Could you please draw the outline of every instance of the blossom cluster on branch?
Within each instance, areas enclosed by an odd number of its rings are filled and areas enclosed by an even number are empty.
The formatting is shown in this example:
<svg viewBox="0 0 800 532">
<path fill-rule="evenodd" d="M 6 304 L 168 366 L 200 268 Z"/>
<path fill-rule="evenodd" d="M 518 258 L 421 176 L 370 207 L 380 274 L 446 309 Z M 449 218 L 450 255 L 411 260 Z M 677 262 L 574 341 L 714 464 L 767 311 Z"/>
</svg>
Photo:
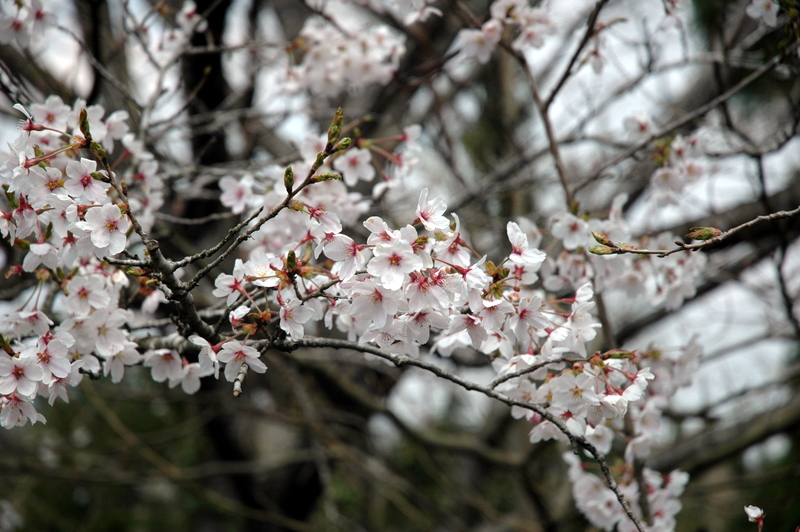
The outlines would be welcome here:
<svg viewBox="0 0 800 532">
<path fill-rule="evenodd" d="M 417 356 L 425 344 L 444 357 L 460 347 L 470 347 L 491 356 L 498 375 L 497 390 L 531 405 L 529 411 L 516 407 L 512 414 L 532 422 L 530 441 L 579 439 L 592 442 L 600 454 L 609 452 L 616 435 L 628 441 L 625 453 L 627 463 L 646 456 L 656 439 L 658 416 L 669 393 L 688 380 L 687 363 L 633 351 L 590 352 L 599 324 L 592 315 L 594 283 L 615 278 L 608 259 L 591 255 L 570 237 L 589 225 L 569 213 L 554 223 L 553 234 L 563 238 L 564 251 L 545 276 L 544 285 L 574 293 L 573 297 L 555 299 L 536 285 L 547 256 L 528 241 L 541 235 L 530 220 L 507 223 L 509 255 L 494 262 L 474 250 L 461 232 L 458 215 L 446 216 L 446 203 L 422 190 L 414 216 L 405 226 L 393 227 L 374 215 L 361 222 L 369 234 L 364 242 L 345 234 L 367 210 L 368 202 L 341 182 L 362 173 L 349 138 L 340 138 L 342 114 L 334 120 L 323 148 L 312 163 L 296 162 L 279 178 L 266 175 L 221 179 L 222 203 L 251 222 L 239 228 L 247 233 L 246 257 L 236 259 L 232 272 L 217 275 L 213 292 L 231 332 L 214 334 L 187 326 L 183 333 L 200 355 L 169 348 L 142 349 L 128 327 L 162 301 L 182 298 L 160 282 L 164 274 L 150 258 L 136 258 L 161 198 L 151 156 L 138 149 L 123 124 L 93 108 L 69 108 L 53 96 L 21 122 L 22 133 L 3 166 L 3 183 L 9 208 L 2 213 L 2 235 L 27 254 L 13 273 L 36 272 L 38 284 L 26 293 L 17 312 L 3 319 L 0 382 L 3 402 L 0 420 L 5 428 L 45 420 L 32 403 L 37 395 L 68 400 L 66 388 L 79 384 L 84 375 L 110 374 L 113 383 L 122 380 L 126 366 L 141 364 L 150 369 L 152 379 L 196 393 L 202 378 L 240 379 L 243 366 L 262 374 L 266 369 L 259 351 L 281 336 L 284 343 L 302 339 L 310 327 L 336 329 L 357 345 L 371 343 L 395 353 Z M 681 489 L 650 476 L 646 490 L 662 519 L 672 523 Z M 606 507 L 601 490 L 596 501 L 581 494 L 585 514 L 595 522 L 622 523 L 628 518 L 622 506 Z M 142 286 L 139 305 L 123 304 L 120 294 L 137 277 Z M 118 162 L 104 168 L 117 139 L 126 147 Z M 111 168 L 130 158 L 129 171 L 119 174 Z M 656 371 L 662 377 L 656 392 L 649 385 Z M 577 495 L 585 476 L 575 473 Z M 685 262 L 670 266 L 680 273 L 687 270 Z M 410 134 L 397 137 L 411 145 Z"/>
</svg>

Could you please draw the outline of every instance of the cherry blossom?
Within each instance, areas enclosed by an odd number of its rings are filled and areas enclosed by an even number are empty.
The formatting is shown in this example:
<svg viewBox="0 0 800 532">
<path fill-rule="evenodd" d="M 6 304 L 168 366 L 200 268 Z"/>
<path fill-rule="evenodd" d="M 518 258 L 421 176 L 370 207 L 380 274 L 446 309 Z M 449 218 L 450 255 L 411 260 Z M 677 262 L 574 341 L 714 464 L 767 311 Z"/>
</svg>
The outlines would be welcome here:
<svg viewBox="0 0 800 532">
<path fill-rule="evenodd" d="M 372 164 L 372 156 L 369 150 L 358 148 L 348 150 L 344 155 L 334 160 L 332 167 L 342 173 L 345 183 L 349 186 L 354 186 L 359 180 L 370 181 L 375 177 L 375 169 Z"/>
<path fill-rule="evenodd" d="M 244 289 L 244 278 L 246 274 L 244 264 L 240 259 L 236 259 L 235 265 L 233 271 L 233 275 L 222 273 L 217 277 L 215 283 L 216 289 L 211 293 L 216 297 L 223 297 L 227 296 L 227 300 L 226 304 L 229 305 L 233 303 Z M 261 273 L 267 273 L 267 270 L 255 270 L 259 263 L 253 264 L 254 273 L 258 279 L 267 282 L 266 278 L 262 278 Z"/>
<path fill-rule="evenodd" d="M 24 425 L 28 422 L 32 424 L 39 422 L 45 423 L 45 419 L 43 415 L 37 412 L 34 406 L 27 397 L 15 393 L 7 396 L 0 396 L 0 423 L 4 428 L 9 429 Z"/>
<path fill-rule="evenodd" d="M 291 336 L 291 338 L 296 340 L 302 338 L 304 334 L 304 329 L 302 324 L 306 323 L 312 317 L 314 313 L 312 309 L 303 305 L 301 301 L 297 300 L 293 300 L 285 305 L 281 305 L 280 316 L 280 327 Z"/>
<path fill-rule="evenodd" d="M 341 265 L 336 272 L 342 280 L 346 281 L 352 278 L 356 272 L 363 269 L 366 264 L 367 259 L 364 253 L 356 243 L 349 236 L 338 234 L 340 235 L 334 235 L 330 242 L 324 246 L 324 252 L 326 256 L 336 261 Z"/>
<path fill-rule="evenodd" d="M 371 281 L 366 281 L 355 284 L 352 284 L 350 290 L 353 295 L 353 302 L 348 311 L 356 318 L 363 317 L 373 320 L 376 326 L 381 327 L 385 324 L 388 316 L 392 316 L 397 312 L 401 295 L 398 291 L 394 290 Z"/>
<path fill-rule="evenodd" d="M 426 188 L 421 191 L 418 204 L 416 216 L 427 230 L 431 231 L 448 228 L 450 224 L 449 220 L 443 215 L 447 207 L 444 201 L 440 198 L 436 198 L 432 200 L 428 201 L 428 189 Z"/>
<path fill-rule="evenodd" d="M 479 29 L 464 29 L 459 32 L 459 37 L 461 44 L 460 51 L 466 57 L 473 58 L 483 64 L 488 62 L 494 50 L 502 36 L 502 24 L 494 19 L 488 21 Z"/>
<path fill-rule="evenodd" d="M 184 393 L 191 395 L 196 393 L 201 388 L 201 377 L 208 375 L 202 367 L 200 363 L 194 362 L 183 365 L 180 372 L 180 375 L 173 379 L 169 379 L 169 385 L 171 388 L 180 384 Z"/>
<path fill-rule="evenodd" d="M 755 522 L 756 521 L 760 521 L 764 519 L 764 510 L 763 510 L 757 506 L 750 505 L 744 507 L 744 511 L 747 515 L 747 520 Z"/>
<path fill-rule="evenodd" d="M 238 180 L 228 176 L 222 177 L 219 182 L 219 186 L 222 193 L 220 200 L 223 205 L 230 208 L 235 215 L 241 213 L 254 202 L 254 196 L 252 190 L 254 182 L 252 176 L 246 174 L 242 179 Z"/>
<path fill-rule="evenodd" d="M 72 197 L 90 202 L 99 203 L 104 203 L 108 202 L 107 192 L 111 185 L 97 179 L 93 174 L 97 173 L 97 163 L 92 159 L 81 158 L 80 162 L 76 161 L 71 161 L 67 164 L 66 171 L 67 179 L 64 185 L 65 189 Z"/>
<path fill-rule="evenodd" d="M 127 215 L 123 214 L 118 205 L 107 204 L 100 207 L 90 209 L 85 213 L 85 222 L 78 222 L 76 226 L 91 233 L 91 241 L 98 248 L 98 252 L 113 255 L 117 254 L 125 249 L 127 238 L 126 233 L 131 225 Z"/>
<path fill-rule="evenodd" d="M 410 244 L 403 240 L 398 240 L 390 244 L 379 244 L 373 251 L 373 257 L 367 265 L 367 271 L 372 275 L 380 278 L 382 284 L 389 290 L 396 290 L 401 287 L 406 275 L 421 268 L 423 264 L 422 260 L 414 252 Z"/>
<path fill-rule="evenodd" d="M 590 234 L 586 222 L 570 213 L 564 213 L 556 218 L 552 227 L 552 234 L 563 242 L 564 247 L 569 250 L 573 250 L 590 242 Z"/>
<path fill-rule="evenodd" d="M 15 393 L 25 396 L 32 396 L 37 390 L 37 382 L 43 378 L 43 370 L 39 365 L 37 359 L 33 356 L 21 356 L 17 358 L 4 357 L 0 358 L 0 395 L 9 395 Z"/>
<path fill-rule="evenodd" d="M 111 297 L 107 291 L 102 277 L 98 275 L 76 276 L 66 284 L 66 293 L 68 294 L 66 302 L 75 316 L 84 316 L 89 314 L 92 308 L 99 309 L 107 307 L 111 300 Z"/>
<path fill-rule="evenodd" d="M 509 222 L 507 226 L 507 234 L 512 247 L 512 252 L 509 257 L 510 260 L 519 264 L 534 265 L 538 265 L 542 263 L 546 257 L 544 253 L 536 249 L 528 249 L 528 243 L 527 236 L 522 231 L 517 223 L 513 222 Z"/>
<path fill-rule="evenodd" d="M 148 352 L 144 356 L 143 367 L 151 367 L 151 377 L 156 382 L 163 382 L 169 379 L 170 381 L 179 380 L 183 375 L 183 367 L 180 356 L 172 350 L 168 349 L 159 349 Z"/>
<path fill-rule="evenodd" d="M 236 378 L 243 364 L 247 364 L 249 368 L 258 373 L 265 373 L 267 368 L 265 364 L 259 359 L 260 355 L 258 351 L 252 347 L 244 345 L 237 341 L 233 340 L 226 343 L 218 353 L 218 360 L 226 364 L 224 374 L 226 378 L 229 382 L 233 382 Z"/>
<path fill-rule="evenodd" d="M 777 26 L 777 13 L 780 7 L 774 0 L 753 0 L 746 8 L 747 15 L 755 19 L 763 21 L 766 25 L 774 27 Z"/>
</svg>

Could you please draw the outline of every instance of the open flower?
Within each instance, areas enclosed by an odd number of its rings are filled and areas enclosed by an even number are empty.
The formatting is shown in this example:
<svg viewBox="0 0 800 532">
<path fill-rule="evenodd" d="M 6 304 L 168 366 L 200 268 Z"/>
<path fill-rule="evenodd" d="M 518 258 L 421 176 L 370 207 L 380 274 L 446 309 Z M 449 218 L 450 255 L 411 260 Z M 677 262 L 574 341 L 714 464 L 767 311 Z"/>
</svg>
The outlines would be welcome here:
<svg viewBox="0 0 800 532">
<path fill-rule="evenodd" d="M 100 207 L 90 209 L 85 213 L 84 221 L 76 224 L 79 228 L 90 232 L 92 244 L 111 255 L 119 253 L 125 249 L 127 239 L 126 234 L 131 225 L 129 219 L 121 211 L 117 205 L 107 204 Z"/>
<path fill-rule="evenodd" d="M 761 520 L 766 516 L 764 512 L 761 508 L 751 505 L 743 507 L 748 517 L 749 521 L 754 522 Z"/>
<path fill-rule="evenodd" d="M 422 259 L 414 254 L 411 245 L 401 239 L 390 244 L 380 244 L 374 250 L 374 256 L 367 265 L 367 270 L 372 276 L 379 277 L 384 287 L 390 290 L 396 290 L 400 289 L 407 274 L 423 267 Z"/>
<path fill-rule="evenodd" d="M 25 357 L 11 358 L 9 357 L 0 359 L 0 394 L 4 395 L 8 395 L 16 392 L 24 396 L 33 396 L 37 389 L 37 382 L 43 379 L 43 369 L 39 366 L 38 361 L 35 357 Z"/>
<path fill-rule="evenodd" d="M 443 215 L 447 207 L 445 202 L 440 198 L 435 198 L 432 200 L 428 201 L 428 189 L 424 188 L 420 194 L 416 215 L 427 231 L 433 231 L 437 229 L 444 229 L 449 228 L 449 220 Z"/>
<path fill-rule="evenodd" d="M 71 197 L 84 199 L 89 202 L 104 203 L 108 201 L 107 191 L 111 185 L 95 179 L 92 174 L 96 172 L 97 166 L 96 162 L 90 159 L 82 158 L 80 162 L 76 161 L 70 161 L 66 167 L 66 174 L 68 178 L 63 186 Z"/>
<path fill-rule="evenodd" d="M 540 265 L 546 259 L 546 254 L 538 249 L 529 249 L 527 235 L 523 233 L 518 224 L 514 222 L 509 222 L 507 226 L 507 235 L 512 246 L 512 252 L 509 257 L 512 262 L 520 264 Z"/>
<path fill-rule="evenodd" d="M 298 300 L 293 300 L 280 308 L 280 327 L 291 336 L 292 340 L 298 340 L 302 338 L 304 334 L 304 329 L 302 324 L 306 323 L 313 315 L 313 310 L 307 306 L 303 306 L 302 302 Z"/>
<path fill-rule="evenodd" d="M 352 148 L 343 155 L 336 158 L 333 163 L 333 168 L 342 173 L 344 182 L 349 186 L 353 186 L 360 180 L 371 181 L 375 175 L 375 169 L 372 165 L 372 154 L 368 149 Z"/>
<path fill-rule="evenodd" d="M 258 373 L 265 373 L 267 367 L 259 358 L 260 354 L 255 348 L 244 345 L 237 341 L 228 341 L 222 348 L 218 354 L 218 360 L 227 364 L 224 373 L 226 378 L 229 382 L 233 382 L 236 378 L 243 364 L 247 364 L 249 368 Z"/>
</svg>

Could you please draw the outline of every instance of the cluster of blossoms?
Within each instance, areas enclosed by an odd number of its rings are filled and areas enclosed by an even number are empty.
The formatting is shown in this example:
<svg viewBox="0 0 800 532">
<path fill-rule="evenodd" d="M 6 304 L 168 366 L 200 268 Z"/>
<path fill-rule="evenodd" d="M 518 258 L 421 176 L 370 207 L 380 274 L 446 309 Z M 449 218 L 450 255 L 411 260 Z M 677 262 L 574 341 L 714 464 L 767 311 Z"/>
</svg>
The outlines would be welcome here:
<svg viewBox="0 0 800 532">
<path fill-rule="evenodd" d="M 544 43 L 544 38 L 548 35 L 555 33 L 555 28 L 545 10 L 539 7 L 532 7 L 527 0 L 498 0 L 492 4 L 490 13 L 491 18 L 483 24 L 480 29 L 464 29 L 459 32 L 460 52 L 462 56 L 474 59 L 481 63 L 488 62 L 492 54 L 506 31 L 507 27 L 518 33 L 511 46 L 516 50 L 523 51 L 532 48 L 540 48 Z"/>
<path fill-rule="evenodd" d="M 12 7 L 9 2 L 5 2 L 0 8 L 0 43 L 7 44 L 14 42 L 23 47 L 28 47 L 33 36 L 42 36 L 46 28 L 54 25 L 54 17 L 52 13 L 44 9 L 41 0 L 17 1 Z"/>
<path fill-rule="evenodd" d="M 687 139 L 679 135 L 673 139 L 669 145 L 664 147 L 667 153 L 663 160 L 663 165 L 655 171 L 651 179 L 653 194 L 652 200 L 658 206 L 669 204 L 678 204 L 686 186 L 700 179 L 704 172 L 702 165 L 699 160 L 700 152 L 698 148 L 696 138 Z"/>
<path fill-rule="evenodd" d="M 83 373 L 110 375 L 115 383 L 123 377 L 124 366 L 139 363 L 142 357 L 122 326 L 134 320 L 132 312 L 119 306 L 120 293 L 130 282 L 123 272 L 100 259 L 118 254 L 127 248 L 131 222 L 126 212 L 134 208 L 146 228 L 152 223 L 154 213 L 163 203 L 161 182 L 156 175 L 159 166 L 128 131 L 127 113 L 119 111 L 106 117 L 102 106 L 85 107 L 83 100 L 70 107 L 53 95 L 43 103 L 30 106 L 32 114 L 17 106 L 28 118 L 21 123 L 22 135 L 10 146 L 11 151 L 0 159 L 0 183 L 5 192 L 5 205 L 0 212 L 0 234 L 26 255 L 20 264 L 10 266 L 7 276 L 37 271 L 38 284 L 20 295 L 18 309 L 4 317 L 0 331 L 4 351 L 0 366 L 2 405 L 0 424 L 6 428 L 43 419 L 31 402 L 38 395 L 48 396 L 51 403 L 58 397 L 67 400 L 65 387 L 78 384 Z M 115 161 L 127 168 L 119 174 L 129 183 L 124 203 L 106 170 L 99 169 L 96 160 L 79 156 L 81 149 L 87 147 L 89 131 L 96 146 L 105 145 L 104 158 L 113 154 L 116 140 L 125 148 Z M 162 298 L 153 291 L 146 308 Z"/>
<path fill-rule="evenodd" d="M 5 44 L 15 43 L 24 48 L 29 47 L 34 39 L 42 40 L 47 29 L 58 26 L 57 15 L 53 12 L 52 5 L 45 5 L 42 0 L 4 0 L 0 5 L 0 43 Z M 171 28 L 158 37 L 154 50 L 168 52 L 171 59 L 184 48 L 193 32 L 205 30 L 205 22 L 197 12 L 195 4 L 192 0 L 185 0 L 183 6 L 175 15 L 176 27 Z M 150 23 L 144 19 L 136 23 L 142 30 L 146 30 Z M 147 31 L 142 31 L 141 35 L 146 39 L 150 38 Z M 148 16 L 152 15 L 156 11 L 149 11 Z"/>
<path fill-rule="evenodd" d="M 309 91 L 316 96 L 334 96 L 346 89 L 357 89 L 376 83 L 384 86 L 392 79 L 406 50 L 403 37 L 386 26 L 360 25 L 355 22 L 353 17 L 341 17 L 341 23 L 332 23 L 328 18 L 312 17 L 306 21 L 294 46 L 301 56 L 299 64 L 291 65 L 286 71 L 285 85 L 288 91 Z M 332 18 L 337 15 L 328 7 Z"/>
<path fill-rule="evenodd" d="M 578 507 L 594 525 L 603 530 L 609 531 L 613 530 L 631 532 L 636 530 L 635 526 L 621 507 L 614 493 L 594 474 L 586 472 L 586 464 L 572 453 L 566 453 L 563 458 L 569 465 L 569 477 L 572 484 L 574 498 Z M 647 530 L 668 532 L 675 529 L 675 515 L 682 509 L 679 499 L 689 479 L 689 475 L 676 470 L 666 476 L 644 467 L 643 476 L 646 486 L 647 501 L 654 523 Z M 632 468 L 625 467 L 621 476 L 623 493 L 633 507 L 634 514 L 641 519 L 642 513 L 639 507 L 639 486 L 632 478 L 634 474 Z"/>
<path fill-rule="evenodd" d="M 598 291 L 619 291 L 631 299 L 645 295 L 657 304 L 662 304 L 669 310 L 676 310 L 685 300 L 695 296 L 697 284 L 707 266 L 707 256 L 686 251 L 662 257 L 629 254 L 609 257 L 594 251 L 587 253 L 596 243 L 591 234 L 600 234 L 614 242 L 630 242 L 644 248 L 666 249 L 673 245 L 677 235 L 665 232 L 653 237 L 637 237 L 622 215 L 622 206 L 627 202 L 627 196 L 622 194 L 613 199 L 608 218 L 583 218 L 568 212 L 555 217 L 551 231 L 553 236 L 561 241 L 563 248 L 562 252 L 552 258 L 548 256 L 542 268 L 543 285 L 547 290 L 557 293 L 576 289 L 590 281 Z"/>
<path fill-rule="evenodd" d="M 185 355 L 171 348 L 143 349 L 124 327 L 137 319 L 133 306 L 120 303 L 130 275 L 144 273 L 116 268 L 112 257 L 134 246 L 132 214 L 147 229 L 162 201 L 154 159 L 137 145 L 124 124 L 125 115 L 115 113 L 103 120 L 102 108 L 71 108 L 52 97 L 43 105 L 34 105 L 0 171 L 9 207 L 0 214 L 0 232 L 27 255 L 11 272 L 36 271 L 39 283 L 26 293 L 19 309 L 3 318 L 3 353 L 0 357 L 1 424 L 7 428 L 44 419 L 31 402 L 39 395 L 67 400 L 66 387 L 77 385 L 84 374 L 107 374 L 115 382 L 122 380 L 126 365 L 141 364 L 150 369 L 152 378 L 195 394 L 203 377 L 223 375 L 230 382 L 240 381 L 243 370 L 267 371 L 259 350 L 265 338 L 301 341 L 310 327 L 335 329 L 355 343 L 371 343 L 396 353 L 418 356 L 420 347 L 432 342 L 432 351 L 448 357 L 457 349 L 471 348 L 490 356 L 497 373 L 496 390 L 531 405 L 531 409 L 515 409 L 513 414 L 531 421 L 530 442 L 577 437 L 592 442 L 600 452 L 608 452 L 615 435 L 627 440 L 626 463 L 645 457 L 656 441 L 658 422 L 666 397 L 648 385 L 658 371 L 667 383 L 686 384 L 686 365 L 676 360 L 621 350 L 592 354 L 590 345 L 599 326 L 592 314 L 595 284 L 610 283 L 609 264 L 620 259 L 587 254 L 578 235 L 588 229 L 588 222 L 568 213 L 557 219 L 551 233 L 562 241 L 564 256 L 581 257 L 585 264 L 580 276 L 566 276 L 564 267 L 536 248 L 541 235 L 530 220 L 507 223 L 509 255 L 497 264 L 474 252 L 462 233 L 458 216 L 446 217 L 446 203 L 423 189 L 412 221 L 401 227 L 390 227 L 382 218 L 371 216 L 360 224 L 370 233 L 362 243 L 343 233 L 344 228 L 357 225 L 369 203 L 344 185 L 375 177 L 369 152 L 331 134 L 312 164 L 297 162 L 280 176 L 276 169 L 220 180 L 221 202 L 237 214 L 252 215 L 260 208 L 286 205 L 266 224 L 253 218 L 246 258 L 237 259 L 232 272 L 217 275 L 213 294 L 227 310 L 231 334 L 213 343 L 196 333 L 187 337 L 200 356 Z M 660 481 L 653 476 L 646 489 L 667 521 L 677 512 L 680 481 Z M 116 175 L 98 169 L 95 160 L 79 156 L 83 148 L 104 162 L 117 140 L 126 148 L 119 160 L 130 163 Z M 397 161 L 414 160 L 416 131 L 412 128 L 394 140 L 403 141 L 395 155 Z M 582 494 L 588 517 L 598 524 L 611 517 L 595 517 L 591 508 L 604 507 L 602 491 L 593 497 Z M 165 296 L 151 289 L 139 307 L 151 311 Z M 552 300 L 537 284 L 541 273 L 545 285 L 574 296 Z M 608 231 L 625 229 L 618 212 L 598 226 Z M 294 174 L 309 176 L 296 188 Z M 590 481 L 575 473 L 576 487 Z"/>
<path fill-rule="evenodd" d="M 127 328 L 173 294 L 157 282 L 143 282 L 132 303 L 128 289 L 133 275 L 146 280 L 147 271 L 116 267 L 113 256 L 138 248 L 164 202 L 158 164 L 128 130 L 125 111 L 106 116 L 101 106 L 67 105 L 55 96 L 31 107 L 20 136 L 0 162 L 0 183 L 7 199 L 0 213 L 0 233 L 25 256 L 9 273 L 36 272 L 37 284 L 22 294 L 16 309 L 3 318 L 0 334 L 0 424 L 7 428 L 45 420 L 32 403 L 37 396 L 68 400 L 67 387 L 77 385 L 85 375 L 108 375 L 116 384 L 130 365 L 149 367 L 152 379 L 192 394 L 199 390 L 201 378 L 223 378 L 240 385 L 247 368 L 261 374 L 267 369 L 260 357 L 263 346 L 295 342 L 324 327 L 358 344 L 370 343 L 393 353 L 418 356 L 423 345 L 446 358 L 462 348 L 487 354 L 497 375 L 492 388 L 531 407 L 514 406 L 511 415 L 531 422 L 530 441 L 583 439 L 605 454 L 615 441 L 625 443 L 619 483 L 636 514 L 640 490 L 645 491 L 653 518 L 652 530 L 671 530 L 687 475 L 676 471 L 665 477 L 645 468 L 642 487 L 630 471 L 656 446 L 665 399 L 689 381 L 700 354 L 692 343 L 671 358 L 655 350 L 594 352 L 592 346 L 600 325 L 593 316 L 595 292 L 615 289 L 658 297 L 670 309 L 694 293 L 695 280 L 704 268 L 704 255 L 686 252 L 659 259 L 629 255 L 608 257 L 588 253 L 593 230 L 625 243 L 634 238 L 622 215 L 623 196 L 615 200 L 607 220 L 589 219 L 566 212 L 555 218 L 551 231 L 563 250 L 549 257 L 538 248 L 542 235 L 531 221 L 521 219 L 506 226 L 509 254 L 495 262 L 471 249 L 456 213 L 447 218 L 445 202 L 422 190 L 414 215 L 395 227 L 375 215 L 364 220 L 369 200 L 347 188 L 377 176 L 369 142 L 345 143 L 338 134 L 310 137 L 301 151 L 303 158 L 286 170 L 276 167 L 219 181 L 222 205 L 251 220 L 248 237 L 231 271 L 217 275 L 212 294 L 231 328 L 219 339 L 183 332 L 192 349 L 148 348 Z M 300 63 L 286 69 L 288 86 L 327 96 L 370 83 L 387 84 L 405 51 L 402 39 L 385 26 L 345 27 L 322 18 L 310 18 L 294 45 Z M 514 32 L 517 51 L 540 46 L 553 28 L 545 12 L 523 0 L 498 0 L 483 28 L 461 30 L 461 55 L 486 63 L 507 31 Z M 599 528 L 625 530 L 632 526 L 614 493 L 581 460 L 569 455 L 570 476 L 581 511 Z M 653 184 L 675 195 L 697 175 L 692 142 L 676 138 Z M 392 157 L 395 178 L 413 171 L 418 162 L 417 127 L 394 139 L 402 143 Z M 425 2 L 367 5 L 413 23 L 436 11 Z M 181 49 L 190 33 L 203 27 L 188 1 L 169 40 Z M 9 27 L 27 28 L 42 18 L 36 1 L 20 8 Z M 345 234 L 345 229 L 362 226 L 369 234 L 361 240 Z M 675 236 L 662 234 L 653 242 L 667 248 Z M 265 223 L 257 215 L 285 205 Z M 393 181 L 385 177 L 376 193 Z M 298 186 L 293 176 L 309 176 Z"/>
<path fill-rule="evenodd" d="M 345 206 L 341 196 L 346 190 L 339 181 L 329 181 L 304 190 L 280 216 L 281 223 L 260 228 L 246 260 L 238 260 L 232 273 L 218 275 L 214 294 L 236 309 L 231 322 L 244 334 L 279 317 L 278 327 L 289 340 L 300 340 L 319 322 L 359 343 L 371 343 L 395 353 L 417 356 L 421 346 L 432 342 L 432 351 L 447 357 L 459 348 L 472 348 L 489 356 L 497 373 L 496 390 L 542 409 L 547 418 L 530 409 L 514 406 L 512 414 L 532 422 L 531 443 L 553 438 L 568 442 L 570 435 L 592 442 L 602 454 L 609 451 L 615 438 L 628 441 L 624 456 L 628 466 L 646 457 L 658 441 L 661 415 L 667 399 L 678 387 L 688 384 L 701 353 L 692 343 L 672 357 L 655 350 L 644 353 L 620 350 L 591 354 L 590 345 L 599 326 L 593 316 L 593 281 L 615 287 L 614 263 L 627 264 L 628 257 L 599 257 L 587 252 L 582 240 L 572 241 L 573 223 L 588 233 L 590 223 L 568 213 L 556 220 L 551 233 L 562 240 L 565 255 L 584 262 L 581 277 L 561 279 L 559 266 L 530 244 L 541 237 L 534 224 L 526 219 L 506 225 L 510 254 L 497 265 L 472 250 L 461 231 L 457 214 L 448 220 L 444 201 L 430 198 L 427 188 L 421 192 L 413 220 L 401 227 L 390 227 L 382 218 L 370 217 L 362 224 L 370 233 L 362 243 L 342 233 L 354 220 L 352 192 L 345 220 L 336 215 L 331 205 Z M 678 499 L 687 478 L 678 471 L 665 480 L 648 471 L 646 489 L 660 520 L 653 530 L 668 529 L 680 507 Z M 254 207 L 274 203 L 286 194 L 276 182 L 267 194 L 257 194 L 249 175 L 239 190 L 231 178 L 225 188 L 229 204 Z M 613 508 L 611 517 L 596 514 L 590 509 L 605 507 L 606 492 L 582 493 L 586 515 L 600 527 L 617 524 L 626 516 L 621 507 Z M 542 274 L 544 283 L 575 296 L 548 301 L 545 290 L 533 288 Z M 598 223 L 597 228 L 627 230 L 619 215 Z M 694 259 L 688 253 L 669 267 L 681 272 Z M 632 478 L 624 484 L 630 496 L 638 489 Z M 599 477 L 585 473 L 578 484 L 585 485 L 589 476 L 602 485 Z M 649 386 L 655 375 L 659 376 L 658 387 Z"/>
</svg>

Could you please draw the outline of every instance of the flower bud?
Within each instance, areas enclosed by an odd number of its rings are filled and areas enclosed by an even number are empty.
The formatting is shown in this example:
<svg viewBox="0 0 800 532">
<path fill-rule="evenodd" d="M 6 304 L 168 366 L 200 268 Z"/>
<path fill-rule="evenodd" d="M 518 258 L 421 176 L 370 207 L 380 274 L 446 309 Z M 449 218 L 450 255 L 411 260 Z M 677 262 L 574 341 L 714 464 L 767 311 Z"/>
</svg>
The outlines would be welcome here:
<svg viewBox="0 0 800 532">
<path fill-rule="evenodd" d="M 352 144 L 352 140 L 350 137 L 346 137 L 342 139 L 341 139 L 335 147 L 335 151 L 344 151 L 348 149 Z"/>
<path fill-rule="evenodd" d="M 334 173 L 324 173 L 317 175 L 313 176 L 312 181 L 315 182 L 320 182 L 334 180 L 342 180 L 342 175 Z"/>
<path fill-rule="evenodd" d="M 633 354 L 629 351 L 618 349 L 612 350 L 603 353 L 603 358 L 610 359 L 628 359 L 633 358 Z"/>
<path fill-rule="evenodd" d="M 26 252 L 26 253 L 30 251 L 30 242 L 26 240 L 18 238 L 14 240 L 14 246 Z"/>
<path fill-rule="evenodd" d="M 290 273 L 295 273 L 297 269 L 297 262 L 296 255 L 293 249 L 288 251 L 287 258 L 287 271 Z"/>
<path fill-rule="evenodd" d="M 692 227 L 691 232 L 685 235 L 688 238 L 695 240 L 705 241 L 720 236 L 722 232 L 719 229 L 711 227 Z"/>
<path fill-rule="evenodd" d="M 604 245 L 609 246 L 613 245 L 613 242 L 609 239 L 607 235 L 603 233 L 592 231 L 592 235 L 595 240 L 600 244 Z"/>
<path fill-rule="evenodd" d="M 38 146 L 40 145 L 34 145 L 33 150 L 34 148 L 34 154 L 36 159 L 43 159 L 41 163 L 39 163 L 41 167 L 46 167 L 46 165 L 45 152 Z"/>
<path fill-rule="evenodd" d="M 291 166 L 289 166 L 285 169 L 284 176 L 284 185 L 287 193 L 291 194 L 293 188 L 294 180 L 294 176 L 293 171 Z"/>
<path fill-rule="evenodd" d="M 79 128 L 82 134 L 87 140 L 91 138 L 90 128 L 87 109 L 82 108 L 79 115 Z"/>
<path fill-rule="evenodd" d="M 328 130 L 328 144 L 332 146 L 338 141 L 340 136 L 343 122 L 343 112 L 341 107 L 339 107 L 336 112 L 332 122 Z"/>
<path fill-rule="evenodd" d="M 7 186 L 3 186 L 3 191 L 5 195 L 8 206 L 13 209 L 17 209 L 19 206 L 19 202 L 14 192 L 9 192 Z"/>
<path fill-rule="evenodd" d="M 93 172 L 89 175 L 94 179 L 102 182 L 109 183 L 111 182 L 110 178 L 106 175 L 100 172 Z"/>
<path fill-rule="evenodd" d="M 325 153 L 323 152 L 319 152 L 316 157 L 316 159 L 313 165 L 312 166 L 312 170 L 315 171 L 321 167 L 324 163 L 325 157 Z"/>
<path fill-rule="evenodd" d="M 593 254 L 600 255 L 608 255 L 615 254 L 615 250 L 607 245 L 597 245 L 589 248 L 588 251 Z"/>
<path fill-rule="evenodd" d="M 90 149 L 101 159 L 106 159 L 107 155 L 106 151 L 99 143 L 92 141 L 90 145 Z"/>
</svg>

